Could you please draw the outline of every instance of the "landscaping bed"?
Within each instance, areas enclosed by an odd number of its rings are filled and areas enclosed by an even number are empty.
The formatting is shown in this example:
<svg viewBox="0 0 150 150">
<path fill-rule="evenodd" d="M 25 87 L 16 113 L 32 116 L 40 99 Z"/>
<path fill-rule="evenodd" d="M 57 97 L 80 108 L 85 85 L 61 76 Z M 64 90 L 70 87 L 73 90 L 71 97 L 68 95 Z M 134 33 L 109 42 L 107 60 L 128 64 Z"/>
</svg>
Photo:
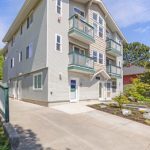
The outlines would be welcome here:
<svg viewBox="0 0 150 150">
<path fill-rule="evenodd" d="M 0 150 L 10 150 L 10 147 L 9 142 L 4 133 L 3 126 L 2 128 L 2 124 L 0 121 Z"/>
<path fill-rule="evenodd" d="M 95 109 L 109 113 L 115 115 L 125 118 L 135 121 L 145 124 L 150 126 L 150 120 L 144 118 L 143 116 L 143 112 L 138 111 L 138 109 L 135 109 L 129 108 L 126 110 L 133 112 L 129 115 L 123 115 L 122 110 L 122 109 L 126 109 L 127 108 L 123 108 L 121 109 L 115 105 L 107 105 L 101 104 L 103 105 L 97 104 L 93 105 L 90 105 L 90 107 Z"/>
</svg>

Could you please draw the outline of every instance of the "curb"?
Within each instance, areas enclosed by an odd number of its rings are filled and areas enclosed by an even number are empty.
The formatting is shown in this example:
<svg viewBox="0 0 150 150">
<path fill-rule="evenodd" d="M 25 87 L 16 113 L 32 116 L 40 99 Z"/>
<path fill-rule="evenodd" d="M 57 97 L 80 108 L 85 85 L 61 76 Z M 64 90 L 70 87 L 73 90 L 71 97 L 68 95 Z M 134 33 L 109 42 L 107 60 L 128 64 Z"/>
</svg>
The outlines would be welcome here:
<svg viewBox="0 0 150 150">
<path fill-rule="evenodd" d="M 20 142 L 19 138 L 20 139 L 18 134 L 11 124 L 9 123 L 3 123 L 3 125 L 4 131 L 9 140 L 11 147 L 12 150 L 16 150 L 18 147 Z"/>
</svg>

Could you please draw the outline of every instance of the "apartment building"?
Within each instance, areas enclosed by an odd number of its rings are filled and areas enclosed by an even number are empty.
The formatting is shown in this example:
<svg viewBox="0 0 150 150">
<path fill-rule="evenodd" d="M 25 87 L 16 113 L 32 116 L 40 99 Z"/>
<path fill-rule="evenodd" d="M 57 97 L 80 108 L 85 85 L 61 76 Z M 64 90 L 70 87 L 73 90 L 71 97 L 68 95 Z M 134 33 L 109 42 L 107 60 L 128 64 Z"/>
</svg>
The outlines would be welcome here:
<svg viewBox="0 0 150 150">
<path fill-rule="evenodd" d="M 105 101 L 109 100 L 123 92 L 123 70 L 122 66 L 123 58 L 123 50 L 122 45 L 127 41 L 101 0 L 26 0 L 22 8 L 2 41 L 6 43 L 6 45 L 3 50 L 5 56 L 4 71 L 4 82 L 8 82 L 10 89 L 10 96 L 17 99 L 42 105 L 47 106 L 51 105 L 51 103 L 66 102 L 78 102 L 84 100 L 95 100 Z"/>
</svg>

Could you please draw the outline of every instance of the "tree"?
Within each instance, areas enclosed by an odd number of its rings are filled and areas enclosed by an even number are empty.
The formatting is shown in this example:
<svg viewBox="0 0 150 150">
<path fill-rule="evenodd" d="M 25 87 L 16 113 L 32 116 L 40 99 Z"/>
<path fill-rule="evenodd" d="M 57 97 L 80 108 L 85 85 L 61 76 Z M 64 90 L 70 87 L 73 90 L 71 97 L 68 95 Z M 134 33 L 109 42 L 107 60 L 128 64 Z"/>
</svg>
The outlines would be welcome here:
<svg viewBox="0 0 150 150">
<path fill-rule="evenodd" d="M 138 65 L 141 66 L 145 67 L 145 65 L 146 65 L 150 66 L 150 47 L 138 42 L 132 42 L 134 43 L 126 44 L 124 46 L 124 56 L 123 54 L 124 61 L 124 65 L 126 66 L 130 64 Z"/>
</svg>

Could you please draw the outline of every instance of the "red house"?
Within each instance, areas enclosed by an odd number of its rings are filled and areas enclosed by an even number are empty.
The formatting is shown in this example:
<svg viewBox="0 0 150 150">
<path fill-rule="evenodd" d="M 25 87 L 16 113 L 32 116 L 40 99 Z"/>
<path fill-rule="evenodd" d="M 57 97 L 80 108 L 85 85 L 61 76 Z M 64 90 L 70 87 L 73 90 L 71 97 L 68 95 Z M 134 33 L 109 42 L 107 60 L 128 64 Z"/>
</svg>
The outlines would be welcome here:
<svg viewBox="0 0 150 150">
<path fill-rule="evenodd" d="M 131 84 L 132 84 L 132 80 L 136 78 L 140 75 L 144 73 L 145 72 L 145 68 L 143 67 L 141 67 L 133 65 L 132 66 L 126 67 L 123 68 L 123 81 L 124 85 Z"/>
</svg>

